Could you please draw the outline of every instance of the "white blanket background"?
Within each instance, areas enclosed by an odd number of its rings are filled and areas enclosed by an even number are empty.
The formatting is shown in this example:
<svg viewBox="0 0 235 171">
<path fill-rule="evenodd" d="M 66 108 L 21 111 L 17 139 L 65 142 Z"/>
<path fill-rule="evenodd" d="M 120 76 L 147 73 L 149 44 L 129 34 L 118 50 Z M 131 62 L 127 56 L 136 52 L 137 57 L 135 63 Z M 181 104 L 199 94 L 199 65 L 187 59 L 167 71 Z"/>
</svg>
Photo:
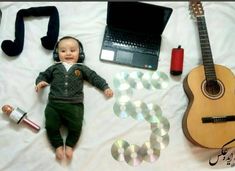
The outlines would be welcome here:
<svg viewBox="0 0 235 171">
<path fill-rule="evenodd" d="M 227 159 L 221 161 L 220 166 L 210 166 L 208 162 L 211 156 L 216 156 L 221 151 L 201 148 L 190 143 L 185 137 L 182 131 L 182 120 L 188 101 L 183 89 L 182 81 L 191 70 L 202 63 L 196 23 L 191 19 L 188 9 L 188 2 L 145 2 L 173 8 L 173 12 L 162 35 L 162 39 L 158 70 L 166 73 L 169 77 L 169 84 L 166 89 L 156 90 L 134 90 L 134 100 L 141 100 L 147 103 L 154 102 L 161 107 L 163 114 L 170 122 L 170 129 L 169 134 L 170 140 L 168 146 L 162 150 L 159 159 L 153 163 L 143 162 L 138 166 L 133 167 L 124 162 L 115 161 L 111 154 L 111 146 L 118 139 L 125 139 L 131 144 L 136 144 L 140 146 L 150 138 L 150 125 L 145 121 L 137 121 L 131 118 L 121 119 L 114 114 L 113 109 L 116 98 L 106 99 L 100 91 L 86 83 L 84 87 L 85 97 L 85 117 L 82 135 L 74 152 L 72 163 L 56 162 L 53 150 L 48 142 L 44 125 L 44 109 L 47 103 L 48 87 L 38 94 L 34 90 L 36 76 L 53 63 L 52 52 L 42 47 L 40 38 L 46 35 L 49 17 L 30 17 L 25 20 L 25 37 L 23 52 L 17 57 L 9 57 L 0 48 L 0 105 L 9 104 L 15 107 L 19 107 L 28 113 L 28 118 L 40 125 L 41 129 L 39 133 L 35 133 L 22 124 L 18 126 L 0 111 L 0 171 L 7 171 L 92 171 L 163 171 L 191 171 L 232 170 L 230 165 L 226 165 Z M 99 57 L 106 21 L 107 2 L 1 2 L 0 7 L 3 13 L 0 28 L 0 42 L 7 39 L 14 40 L 15 18 L 18 10 L 33 7 L 53 5 L 58 8 L 60 19 L 60 27 L 59 38 L 67 35 L 76 36 L 83 44 L 86 56 L 85 64 L 106 79 L 110 86 L 114 89 L 113 80 L 114 76 L 123 71 L 130 73 L 134 71 L 151 72 L 148 70 L 140 69 L 108 63 L 100 62 Z M 213 58 L 215 63 L 226 66 L 235 72 L 235 2 L 210 2 L 203 2 Z M 171 54 L 171 50 L 179 45 L 185 49 L 184 67 L 183 74 L 177 77 L 173 77 L 169 75 Z"/>
</svg>

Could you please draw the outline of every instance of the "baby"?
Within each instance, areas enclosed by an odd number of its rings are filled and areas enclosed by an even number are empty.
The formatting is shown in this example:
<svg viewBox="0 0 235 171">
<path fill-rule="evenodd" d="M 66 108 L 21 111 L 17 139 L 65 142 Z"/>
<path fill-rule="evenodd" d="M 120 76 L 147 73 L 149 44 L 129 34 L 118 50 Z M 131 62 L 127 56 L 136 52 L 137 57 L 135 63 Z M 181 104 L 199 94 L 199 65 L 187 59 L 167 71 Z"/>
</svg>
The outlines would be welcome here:
<svg viewBox="0 0 235 171">
<path fill-rule="evenodd" d="M 48 97 L 48 102 L 45 109 L 45 127 L 47 132 L 48 138 L 51 144 L 55 148 L 56 158 L 61 161 L 65 157 L 69 160 L 71 160 L 73 155 L 73 150 L 75 146 L 79 139 L 81 133 L 83 120 L 84 110 L 84 106 L 83 101 L 84 97 L 83 90 L 83 81 L 86 80 L 94 86 L 103 91 L 105 96 L 109 97 L 113 97 L 113 91 L 109 87 L 106 81 L 95 72 L 88 67 L 79 63 L 83 62 L 85 56 L 84 55 L 82 44 L 74 37 L 67 36 L 60 39 L 56 45 L 54 51 L 54 60 L 58 62 L 48 68 L 43 72 L 40 72 L 36 80 L 36 92 L 38 92 L 43 88 L 50 84 L 50 91 Z M 60 132 L 61 125 L 66 126 L 68 130 L 68 134 L 66 138 L 65 146 Z"/>
</svg>

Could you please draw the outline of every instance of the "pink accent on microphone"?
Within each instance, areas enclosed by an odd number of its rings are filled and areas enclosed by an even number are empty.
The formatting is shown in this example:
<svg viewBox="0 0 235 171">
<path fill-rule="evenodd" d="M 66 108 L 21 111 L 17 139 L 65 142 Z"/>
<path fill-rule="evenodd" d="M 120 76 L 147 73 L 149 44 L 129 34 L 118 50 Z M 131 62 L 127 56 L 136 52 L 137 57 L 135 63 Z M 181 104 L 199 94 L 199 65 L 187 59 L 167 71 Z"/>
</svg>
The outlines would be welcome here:
<svg viewBox="0 0 235 171">
<path fill-rule="evenodd" d="M 26 124 L 30 127 L 36 131 L 39 131 L 40 130 L 40 126 L 37 125 L 37 124 L 26 118 L 24 118 L 23 117 L 22 122 Z"/>
</svg>

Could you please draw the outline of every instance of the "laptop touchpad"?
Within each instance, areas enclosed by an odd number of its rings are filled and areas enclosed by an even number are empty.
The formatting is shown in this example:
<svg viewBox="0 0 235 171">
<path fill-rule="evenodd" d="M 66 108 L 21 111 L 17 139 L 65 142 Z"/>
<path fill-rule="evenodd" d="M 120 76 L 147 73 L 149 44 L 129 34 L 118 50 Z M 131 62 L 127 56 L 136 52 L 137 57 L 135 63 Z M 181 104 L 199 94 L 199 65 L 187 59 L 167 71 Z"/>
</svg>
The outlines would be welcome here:
<svg viewBox="0 0 235 171">
<path fill-rule="evenodd" d="M 157 66 L 156 56 L 148 54 L 135 53 L 133 61 L 133 64 L 136 66 L 144 67 L 142 66 L 149 68 L 153 68 Z"/>
<path fill-rule="evenodd" d="M 130 64 L 132 63 L 133 55 L 133 53 L 124 51 L 118 50 L 116 54 L 116 61 L 121 63 Z"/>
</svg>

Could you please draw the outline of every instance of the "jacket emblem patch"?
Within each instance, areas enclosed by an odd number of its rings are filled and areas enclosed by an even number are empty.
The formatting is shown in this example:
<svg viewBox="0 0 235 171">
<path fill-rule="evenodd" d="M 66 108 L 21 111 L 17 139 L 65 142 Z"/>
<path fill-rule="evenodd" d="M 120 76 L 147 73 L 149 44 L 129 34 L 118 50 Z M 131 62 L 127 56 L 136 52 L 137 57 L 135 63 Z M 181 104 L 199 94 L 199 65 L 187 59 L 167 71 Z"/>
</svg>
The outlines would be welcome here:
<svg viewBox="0 0 235 171">
<path fill-rule="evenodd" d="M 81 74 L 79 70 L 75 70 L 75 74 L 76 76 L 80 76 L 80 74 Z"/>
</svg>

